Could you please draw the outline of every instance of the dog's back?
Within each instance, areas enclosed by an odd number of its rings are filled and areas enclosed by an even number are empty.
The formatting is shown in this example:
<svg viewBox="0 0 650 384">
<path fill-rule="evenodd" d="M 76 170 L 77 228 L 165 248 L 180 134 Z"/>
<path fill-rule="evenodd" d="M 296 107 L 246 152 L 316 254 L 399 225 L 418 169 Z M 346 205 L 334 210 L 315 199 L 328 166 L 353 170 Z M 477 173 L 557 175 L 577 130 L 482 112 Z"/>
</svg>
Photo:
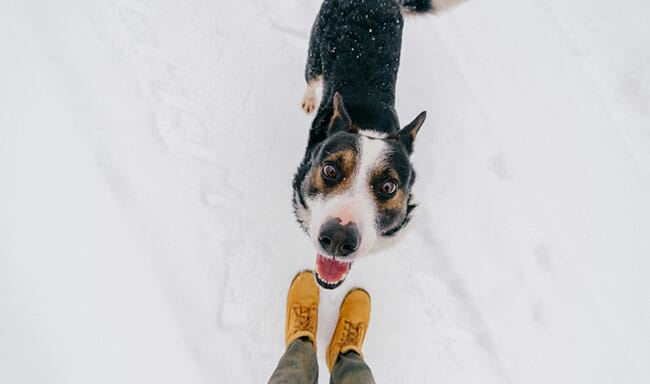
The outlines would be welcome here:
<svg viewBox="0 0 650 384">
<path fill-rule="evenodd" d="M 403 23 L 402 11 L 423 12 L 431 10 L 431 0 L 325 0 L 315 21 L 312 30 L 305 76 L 307 83 L 311 84 L 323 77 L 323 98 L 313 123 L 308 148 L 325 138 L 327 127 L 332 115 L 332 99 L 335 92 L 340 92 L 352 121 L 362 129 L 373 130 L 386 133 L 395 133 L 399 128 L 399 121 L 394 108 L 396 79 L 399 66 Z"/>
<path fill-rule="evenodd" d="M 332 113 L 332 98 L 335 92 L 339 92 L 343 97 L 352 120 L 363 129 L 371 129 L 386 132 L 395 132 L 399 127 L 394 107 L 396 77 L 399 66 L 401 39 L 403 20 L 400 7 L 395 0 L 325 0 L 313 27 L 306 70 L 306 81 L 311 82 L 323 75 L 323 98 L 312 126 L 314 136 L 310 141 L 310 145 L 321 140 Z"/>
</svg>

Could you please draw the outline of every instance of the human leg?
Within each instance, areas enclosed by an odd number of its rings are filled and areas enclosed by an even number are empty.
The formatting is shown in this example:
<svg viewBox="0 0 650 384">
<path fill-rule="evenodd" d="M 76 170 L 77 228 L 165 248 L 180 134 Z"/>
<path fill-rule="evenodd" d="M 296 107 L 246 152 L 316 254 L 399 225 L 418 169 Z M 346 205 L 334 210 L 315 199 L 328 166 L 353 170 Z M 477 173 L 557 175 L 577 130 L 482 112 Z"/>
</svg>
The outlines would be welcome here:
<svg viewBox="0 0 650 384">
<path fill-rule="evenodd" d="M 327 363 L 331 373 L 330 384 L 357 384 L 374 383 L 374 379 L 369 368 L 363 359 L 361 348 L 368 328 L 370 315 L 370 296 L 365 290 L 357 288 L 352 290 L 347 294 L 342 303 L 337 324 L 327 354 Z"/>
<path fill-rule="evenodd" d="M 291 384 L 305 383 L 310 384 L 317 382 L 318 372 L 318 366 L 316 356 L 316 337 L 319 295 L 319 289 L 311 271 L 304 271 L 297 274 L 290 286 L 287 299 L 286 314 L 285 343 L 287 348 L 270 379 L 269 383 L 278 384 L 282 383 Z"/>
</svg>

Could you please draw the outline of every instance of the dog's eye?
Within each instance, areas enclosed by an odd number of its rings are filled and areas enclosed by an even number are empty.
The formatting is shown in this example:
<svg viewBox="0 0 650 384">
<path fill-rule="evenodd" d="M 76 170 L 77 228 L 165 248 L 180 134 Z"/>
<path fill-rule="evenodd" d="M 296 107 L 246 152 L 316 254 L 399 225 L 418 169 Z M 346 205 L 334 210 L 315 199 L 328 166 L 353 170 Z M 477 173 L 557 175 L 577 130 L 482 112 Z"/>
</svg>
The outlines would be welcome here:
<svg viewBox="0 0 650 384">
<path fill-rule="evenodd" d="M 383 183 L 382 182 L 380 189 L 380 191 L 384 194 L 388 196 L 392 196 L 396 191 L 397 189 L 397 185 L 395 182 L 391 181 L 387 181 Z"/>
<path fill-rule="evenodd" d="M 324 165 L 322 169 L 322 176 L 328 179 L 333 180 L 337 178 L 337 171 L 336 167 L 332 164 L 329 163 Z"/>
</svg>

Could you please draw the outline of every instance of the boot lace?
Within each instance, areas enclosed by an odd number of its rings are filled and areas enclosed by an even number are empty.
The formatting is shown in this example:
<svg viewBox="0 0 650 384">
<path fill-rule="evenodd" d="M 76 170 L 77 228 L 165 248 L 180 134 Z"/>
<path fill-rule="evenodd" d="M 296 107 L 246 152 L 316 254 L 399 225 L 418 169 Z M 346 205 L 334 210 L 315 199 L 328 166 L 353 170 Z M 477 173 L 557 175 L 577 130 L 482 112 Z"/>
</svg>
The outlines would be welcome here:
<svg viewBox="0 0 650 384">
<path fill-rule="evenodd" d="M 364 323 L 353 323 L 347 320 L 344 320 L 343 329 L 339 342 L 341 347 L 352 344 L 357 346 L 361 344 L 361 339 L 363 335 L 364 327 Z"/>
<path fill-rule="evenodd" d="M 294 315 L 294 319 L 293 323 L 292 332 L 294 333 L 298 331 L 308 331 L 315 334 L 315 325 L 316 313 L 317 307 L 309 307 L 295 306 L 292 308 Z"/>
</svg>

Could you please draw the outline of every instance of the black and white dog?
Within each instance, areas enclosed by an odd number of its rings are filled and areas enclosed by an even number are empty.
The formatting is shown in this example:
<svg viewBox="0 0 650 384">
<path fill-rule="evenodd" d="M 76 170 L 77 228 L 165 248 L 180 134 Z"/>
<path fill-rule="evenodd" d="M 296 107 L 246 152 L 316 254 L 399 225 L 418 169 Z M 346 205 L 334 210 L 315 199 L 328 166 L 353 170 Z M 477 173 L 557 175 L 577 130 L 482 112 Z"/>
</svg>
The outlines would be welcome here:
<svg viewBox="0 0 650 384">
<path fill-rule="evenodd" d="M 414 140 L 427 115 L 423 112 L 401 130 L 395 108 L 395 85 L 399 65 L 404 11 L 429 12 L 432 8 L 431 0 L 325 0 L 312 28 L 305 76 L 308 83 L 301 107 L 309 114 L 315 109 L 315 87 L 322 82 L 323 97 L 313 122 L 305 155 L 293 180 L 293 203 L 297 220 L 310 237 L 318 251 L 315 276 L 322 287 L 332 289 L 340 285 L 346 277 L 354 260 L 370 252 L 380 237 L 393 235 L 407 224 L 412 209 L 411 190 L 415 177 L 409 157 L 412 153 Z"/>
</svg>

